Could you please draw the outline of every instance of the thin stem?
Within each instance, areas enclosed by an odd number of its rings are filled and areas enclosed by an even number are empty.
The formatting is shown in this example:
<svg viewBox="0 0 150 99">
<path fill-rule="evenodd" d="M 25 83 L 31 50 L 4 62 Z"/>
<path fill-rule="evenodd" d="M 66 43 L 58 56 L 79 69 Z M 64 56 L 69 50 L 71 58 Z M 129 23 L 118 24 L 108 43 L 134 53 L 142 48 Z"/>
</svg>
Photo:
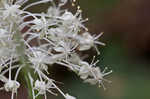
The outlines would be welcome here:
<svg viewBox="0 0 150 99">
<path fill-rule="evenodd" d="M 25 53 L 25 45 L 22 39 L 23 39 L 21 35 L 20 31 L 16 31 L 16 35 L 15 33 L 14 38 L 15 39 L 17 44 L 21 46 L 17 46 L 16 49 L 19 55 L 20 55 L 19 60 L 20 64 L 24 66 L 25 67 L 21 67 L 24 68 L 22 70 L 22 74 L 26 82 L 28 90 L 28 95 L 29 95 L 28 99 L 34 99 L 33 93 L 33 89 L 31 83 L 30 84 L 30 79 L 28 75 L 28 73 L 33 73 L 33 71 L 31 71 L 30 64 L 29 65 L 29 60 L 26 58 Z M 40 97 L 36 98 L 39 99 L 43 99 Z"/>
</svg>

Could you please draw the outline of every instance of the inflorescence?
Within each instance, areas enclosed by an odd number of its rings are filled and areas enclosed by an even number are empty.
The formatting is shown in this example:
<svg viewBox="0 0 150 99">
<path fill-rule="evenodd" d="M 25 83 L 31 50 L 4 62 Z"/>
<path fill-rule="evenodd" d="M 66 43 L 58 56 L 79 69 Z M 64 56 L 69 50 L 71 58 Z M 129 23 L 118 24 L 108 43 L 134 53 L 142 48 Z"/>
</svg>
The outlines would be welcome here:
<svg viewBox="0 0 150 99">
<path fill-rule="evenodd" d="M 65 99 L 77 99 L 67 93 L 62 92 L 60 88 L 56 85 L 56 81 L 48 77 L 48 68 L 54 64 L 58 64 L 60 66 L 65 66 L 70 70 L 76 73 L 80 78 L 84 80 L 84 82 L 89 83 L 95 85 L 95 84 L 102 85 L 104 89 L 103 81 L 108 81 L 103 77 L 113 72 L 111 71 L 107 72 L 106 67 L 103 71 L 97 65 L 98 61 L 95 62 L 95 56 L 91 63 L 84 61 L 79 53 L 86 51 L 94 47 L 99 55 L 100 52 L 98 50 L 97 45 L 106 45 L 103 43 L 98 41 L 98 38 L 102 36 L 103 32 L 96 36 L 92 36 L 88 31 L 87 27 L 85 27 L 84 22 L 88 21 L 88 19 L 82 19 L 82 11 L 78 5 L 75 15 L 67 9 L 61 9 L 68 1 L 68 0 L 60 0 L 56 4 L 56 0 L 38 0 L 30 4 L 26 3 L 30 0 L 1 0 L 0 3 L 0 81 L 4 83 L 4 86 L 0 88 L 0 90 L 4 90 L 8 92 L 12 92 L 11 99 L 14 99 L 14 95 L 16 94 L 18 89 L 21 85 L 18 80 L 18 76 L 23 68 L 27 71 L 25 76 L 29 78 L 30 83 L 32 91 L 32 95 L 33 99 L 35 99 L 40 95 L 44 95 L 45 99 L 47 98 L 46 91 L 54 95 L 57 95 L 53 90 L 60 92 Z M 28 11 L 28 8 L 44 3 L 50 3 L 50 6 L 45 14 L 43 11 L 42 13 L 32 13 Z M 74 5 L 76 0 L 69 0 Z M 37 75 L 36 80 L 33 75 Z M 12 70 L 16 70 L 15 72 Z"/>
</svg>

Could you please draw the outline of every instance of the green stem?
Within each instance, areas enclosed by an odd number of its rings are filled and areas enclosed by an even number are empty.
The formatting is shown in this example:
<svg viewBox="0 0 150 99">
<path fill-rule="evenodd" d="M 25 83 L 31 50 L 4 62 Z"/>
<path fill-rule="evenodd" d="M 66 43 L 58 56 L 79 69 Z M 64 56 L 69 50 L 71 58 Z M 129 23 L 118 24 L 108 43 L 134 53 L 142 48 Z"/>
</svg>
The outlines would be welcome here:
<svg viewBox="0 0 150 99">
<path fill-rule="evenodd" d="M 22 39 L 21 35 L 19 31 L 17 31 L 17 32 L 14 36 L 14 38 L 16 42 L 16 44 L 20 45 L 16 47 L 16 50 L 19 55 L 20 55 L 19 60 L 20 64 L 25 66 L 22 70 L 23 75 L 26 82 L 29 96 L 28 99 L 33 99 L 32 91 L 32 87 L 30 83 L 30 80 L 28 76 L 28 72 L 30 72 L 29 65 L 28 63 L 27 65 L 28 61 L 25 56 L 24 52 L 26 52 L 24 50 L 25 46 L 23 42 L 20 40 Z"/>
<path fill-rule="evenodd" d="M 16 47 L 16 50 L 19 55 L 20 55 L 19 59 L 19 63 L 22 65 L 24 65 L 24 68 L 22 70 L 22 74 L 26 82 L 28 91 L 28 99 L 33 99 L 32 88 L 32 84 L 31 86 L 30 80 L 28 74 L 30 71 L 30 74 L 33 74 L 33 72 L 30 68 L 29 60 L 26 58 L 25 51 L 25 46 L 23 41 L 22 40 L 21 34 L 20 31 L 17 31 L 15 35 L 14 34 L 14 38 L 16 42 L 16 44 L 20 45 Z M 42 99 L 42 97 L 38 97 L 35 99 Z M 35 74 L 33 78 L 36 79 L 37 78 Z"/>
</svg>

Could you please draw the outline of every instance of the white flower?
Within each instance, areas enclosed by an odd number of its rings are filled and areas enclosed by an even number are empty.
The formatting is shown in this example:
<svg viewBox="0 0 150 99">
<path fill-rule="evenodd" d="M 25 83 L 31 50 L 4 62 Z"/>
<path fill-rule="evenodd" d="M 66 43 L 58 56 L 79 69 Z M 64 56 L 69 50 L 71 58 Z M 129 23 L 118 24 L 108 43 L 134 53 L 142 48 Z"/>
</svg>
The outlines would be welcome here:
<svg viewBox="0 0 150 99">
<path fill-rule="evenodd" d="M 47 55 L 46 54 L 41 52 L 42 51 L 34 50 L 33 49 L 34 53 L 33 52 L 34 56 L 32 57 L 28 57 L 31 59 L 29 59 L 32 63 L 37 64 L 42 64 L 47 62 Z"/>
<path fill-rule="evenodd" d="M 15 17 L 17 17 L 18 13 L 20 12 L 19 7 L 20 9 L 20 5 L 12 5 L 4 4 L 5 10 L 3 13 L 3 15 L 4 19 L 5 19 L 10 16 Z"/>
<path fill-rule="evenodd" d="M 104 75 L 100 70 L 99 67 L 95 67 L 97 68 L 92 68 L 90 72 L 91 72 L 89 76 L 92 76 L 94 78 L 89 78 L 84 81 L 87 82 L 93 85 L 98 83 L 101 84 L 101 83 L 104 78 L 103 79 Z"/>
<path fill-rule="evenodd" d="M 20 83 L 14 80 L 9 80 L 5 83 L 4 87 L 7 92 L 12 91 L 10 92 L 17 93 L 17 89 L 20 87 Z"/>
<path fill-rule="evenodd" d="M 61 41 L 59 42 L 58 43 L 58 47 L 54 47 L 54 50 L 57 52 L 67 53 L 66 54 L 71 52 L 72 51 L 71 47 L 72 49 L 72 44 L 71 43 L 73 42 L 67 42 Z"/>
<path fill-rule="evenodd" d="M 65 13 L 59 18 L 66 21 L 71 21 L 75 19 L 76 18 L 71 12 L 65 11 Z"/>
<path fill-rule="evenodd" d="M 102 36 L 103 33 L 102 33 L 95 37 L 91 36 L 91 34 L 87 32 L 84 33 L 80 36 L 77 37 L 77 41 L 78 40 L 80 45 L 79 46 L 79 50 L 81 51 L 88 50 L 92 47 L 95 47 L 99 55 L 99 52 L 95 44 L 101 45 L 105 46 L 105 44 L 101 42 L 97 41 L 97 39 L 101 36 Z"/>
<path fill-rule="evenodd" d="M 48 38 L 55 42 L 58 42 L 58 40 L 62 40 L 62 38 L 73 38 L 77 35 L 76 34 L 69 31 L 68 30 L 67 28 L 63 27 L 60 26 L 60 27 L 49 29 L 49 31 L 47 35 L 49 35 Z"/>
<path fill-rule="evenodd" d="M 45 64 L 51 64 L 52 62 L 50 60 L 50 56 L 46 55 L 47 54 L 40 52 L 42 51 L 35 50 L 31 50 L 34 51 L 34 55 L 33 56 L 29 56 L 29 59 L 32 64 L 33 64 L 33 69 L 34 67 L 35 71 L 38 69 L 42 71 L 46 71 L 48 74 L 48 66 Z"/>
<path fill-rule="evenodd" d="M 47 13 L 49 17 L 55 18 L 55 19 L 59 17 L 61 13 L 60 9 L 55 7 L 49 7 Z"/>
<path fill-rule="evenodd" d="M 40 31 L 42 29 L 46 28 L 47 23 L 45 18 L 43 14 L 41 19 L 39 19 L 37 18 L 33 20 L 33 24 L 36 24 L 32 26 L 32 28 L 38 31 Z"/>
<path fill-rule="evenodd" d="M 52 80 L 47 82 L 47 84 L 45 81 L 41 81 L 37 80 L 35 81 L 34 90 L 37 90 L 38 91 L 38 95 L 37 93 L 36 97 L 39 95 L 46 95 L 46 93 L 47 91 L 52 94 L 55 95 L 57 95 L 50 90 L 52 87 L 54 90 L 55 86 L 54 88 Z"/>
<path fill-rule="evenodd" d="M 82 61 L 78 64 L 81 65 L 79 72 L 79 76 L 80 74 L 81 79 L 87 79 L 87 77 L 91 74 L 90 70 L 91 72 L 92 67 L 90 67 L 90 65 L 86 62 Z"/>
<path fill-rule="evenodd" d="M 65 98 L 68 99 L 75 99 L 77 98 L 68 94 L 67 93 Z"/>
<path fill-rule="evenodd" d="M 58 38 L 62 36 L 63 38 L 64 34 L 63 32 L 65 31 L 61 28 L 57 27 L 58 28 L 53 28 L 49 29 L 49 30 L 48 34 L 50 39 L 53 41 L 57 42 L 60 38 Z"/>
<path fill-rule="evenodd" d="M 101 85 L 105 88 L 104 89 L 106 88 L 103 86 L 103 82 L 101 81 L 104 81 L 111 82 L 103 78 L 106 76 L 110 74 L 111 72 L 112 74 L 112 71 L 106 72 L 104 72 L 108 69 L 106 68 L 101 72 L 100 68 L 99 67 L 95 67 L 95 66 L 98 61 L 92 64 L 88 64 L 87 62 L 82 62 L 81 60 L 80 65 L 81 66 L 79 72 L 80 73 L 78 73 L 82 80 L 83 78 L 84 82 L 87 82 L 93 85 L 99 83 L 97 84 Z"/>
<path fill-rule="evenodd" d="M 80 61 L 81 63 L 81 59 L 79 55 L 75 53 L 71 54 L 69 59 L 67 60 L 70 62 L 74 64 L 79 64 Z"/>
<path fill-rule="evenodd" d="M 86 33 L 82 33 L 84 34 L 79 38 L 79 42 L 80 44 L 79 49 L 80 51 L 85 50 L 89 50 L 94 44 L 94 40 L 92 36 L 87 32 Z"/>
<path fill-rule="evenodd" d="M 47 89 L 47 87 L 44 81 L 42 81 L 36 80 L 35 84 L 34 89 L 39 91 L 39 94 L 45 94 Z"/>
<path fill-rule="evenodd" d="M 88 29 L 83 25 L 83 22 L 87 21 L 87 19 L 83 20 L 81 15 L 81 11 L 79 10 L 76 11 L 78 12 L 74 15 L 70 12 L 69 11 L 65 11 L 65 13 L 59 18 L 62 19 L 62 26 L 64 26 L 64 27 L 69 29 L 71 33 L 72 32 L 79 32 L 80 30 L 80 28 L 82 28 L 86 30 Z"/>
</svg>

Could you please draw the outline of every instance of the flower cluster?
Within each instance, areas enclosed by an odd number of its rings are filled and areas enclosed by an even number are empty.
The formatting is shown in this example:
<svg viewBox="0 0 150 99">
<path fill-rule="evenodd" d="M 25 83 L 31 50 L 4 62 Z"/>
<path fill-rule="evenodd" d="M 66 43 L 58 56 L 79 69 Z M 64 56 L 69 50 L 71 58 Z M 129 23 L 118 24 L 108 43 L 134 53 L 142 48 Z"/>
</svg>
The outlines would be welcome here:
<svg viewBox="0 0 150 99">
<path fill-rule="evenodd" d="M 38 0 L 28 5 L 28 0 L 1 0 L 0 3 L 0 81 L 4 83 L 4 86 L 0 90 L 4 90 L 8 92 L 12 92 L 11 99 L 14 99 L 14 95 L 17 91 L 21 84 L 18 80 L 18 76 L 22 70 L 26 70 L 25 76 L 29 78 L 30 83 L 32 91 L 32 95 L 33 99 L 35 99 L 40 95 L 44 95 L 47 99 L 46 92 L 48 92 L 54 95 L 58 95 L 52 91 L 57 90 L 63 95 L 65 99 L 77 99 L 67 93 L 66 94 L 60 90 L 56 84 L 56 81 L 48 77 L 48 68 L 54 64 L 58 64 L 58 65 L 67 67 L 70 70 L 74 72 L 82 79 L 86 82 L 92 84 L 96 84 L 101 85 L 105 88 L 102 81 L 108 81 L 104 77 L 113 71 L 106 72 L 108 71 L 102 70 L 95 65 L 99 62 L 98 61 L 94 62 L 94 58 L 90 64 L 82 59 L 80 53 L 88 50 L 94 47 L 99 55 L 97 45 L 106 45 L 103 43 L 98 41 L 98 39 L 103 33 L 96 36 L 92 36 L 88 31 L 88 29 L 84 26 L 84 22 L 88 21 L 88 19 L 82 19 L 82 12 L 78 6 L 78 8 L 75 14 L 74 14 L 66 9 L 61 9 L 69 0 L 60 0 L 56 4 L 56 0 Z M 28 11 L 28 8 L 35 6 L 39 4 L 43 4 L 46 3 L 50 3 L 51 6 L 48 9 L 46 13 L 42 12 L 43 13 L 32 13 Z M 70 0 L 74 6 L 75 0 Z M 33 75 L 37 75 L 36 79 Z M 6 74 L 10 74 L 7 77 Z M 13 74 L 15 71 L 15 76 Z M 25 19 L 29 19 L 28 21 Z"/>
</svg>

